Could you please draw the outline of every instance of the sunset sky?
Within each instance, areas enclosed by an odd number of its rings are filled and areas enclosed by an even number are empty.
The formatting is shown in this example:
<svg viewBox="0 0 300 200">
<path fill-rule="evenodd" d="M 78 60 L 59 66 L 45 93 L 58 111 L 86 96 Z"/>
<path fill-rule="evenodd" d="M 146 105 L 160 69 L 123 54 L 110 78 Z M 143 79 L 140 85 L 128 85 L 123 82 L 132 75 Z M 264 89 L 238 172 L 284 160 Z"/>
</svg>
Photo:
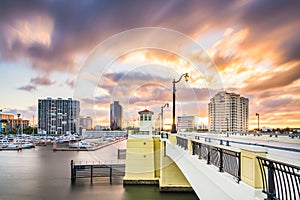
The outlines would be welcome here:
<svg viewBox="0 0 300 200">
<path fill-rule="evenodd" d="M 250 100 L 250 112 L 249 117 L 250 129 L 258 127 L 255 113 L 260 113 L 260 125 L 268 127 L 300 127 L 300 1 L 278 0 L 208 0 L 185 0 L 143 1 L 139 0 L 63 1 L 1 0 L 0 5 L 0 73 L 1 87 L 0 110 L 11 113 L 21 113 L 23 117 L 32 120 L 33 114 L 37 120 L 37 101 L 41 98 L 72 97 L 81 101 L 81 115 L 95 118 L 94 124 L 107 124 L 109 116 L 109 104 L 116 99 L 124 106 L 124 121 L 130 123 L 137 117 L 137 112 L 146 108 L 154 111 L 156 116 L 160 111 L 160 107 L 168 102 L 172 106 L 172 80 L 179 78 L 182 73 L 188 72 L 190 76 L 189 82 L 180 81 L 177 85 L 177 114 L 195 115 L 200 117 L 201 122 L 207 123 L 207 105 L 210 99 L 218 90 L 221 82 L 224 90 L 240 94 Z M 167 122 L 171 119 L 171 107 L 165 110 Z M 93 93 L 86 95 L 85 87 L 89 88 L 90 83 Z M 191 47 L 194 45 L 202 48 L 201 54 Z M 185 49 L 180 53 L 174 53 L 173 49 Z M 88 66 L 93 64 L 97 67 L 90 71 Z M 112 61 L 105 66 L 101 60 Z M 114 55 L 113 60 L 109 60 L 109 55 Z M 152 29 L 161 31 L 151 33 Z M 185 39 L 194 43 L 185 43 Z M 120 49 L 128 50 L 124 54 Z M 140 35 L 135 30 L 141 31 Z"/>
</svg>

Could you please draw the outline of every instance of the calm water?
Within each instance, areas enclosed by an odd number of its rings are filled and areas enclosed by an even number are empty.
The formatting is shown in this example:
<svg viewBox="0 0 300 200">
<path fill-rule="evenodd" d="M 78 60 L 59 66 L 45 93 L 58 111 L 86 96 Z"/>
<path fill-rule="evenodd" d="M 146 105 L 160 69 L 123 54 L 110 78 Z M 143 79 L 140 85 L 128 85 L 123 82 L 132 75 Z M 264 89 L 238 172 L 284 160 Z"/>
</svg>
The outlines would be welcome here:
<svg viewBox="0 0 300 200">
<path fill-rule="evenodd" d="M 70 160 L 81 161 L 117 162 L 121 163 L 125 160 L 116 160 L 117 148 L 124 148 L 126 142 L 123 142 L 94 152 L 53 152 L 51 146 L 43 147 L 37 147 L 33 149 L 24 150 L 20 152 L 12 151 L 0 151 L 0 200 L 17 199 L 28 200 L 57 199 L 68 199 L 77 200 L 90 199 L 131 200 L 135 199 L 156 200 L 164 199 L 162 200 L 198 199 L 196 195 L 192 193 L 160 193 L 157 186 L 129 186 L 123 187 L 121 180 L 115 180 L 113 185 L 109 184 L 108 180 L 98 180 L 91 184 L 89 180 L 85 179 L 77 180 L 75 184 L 71 184 L 70 175 Z"/>
</svg>

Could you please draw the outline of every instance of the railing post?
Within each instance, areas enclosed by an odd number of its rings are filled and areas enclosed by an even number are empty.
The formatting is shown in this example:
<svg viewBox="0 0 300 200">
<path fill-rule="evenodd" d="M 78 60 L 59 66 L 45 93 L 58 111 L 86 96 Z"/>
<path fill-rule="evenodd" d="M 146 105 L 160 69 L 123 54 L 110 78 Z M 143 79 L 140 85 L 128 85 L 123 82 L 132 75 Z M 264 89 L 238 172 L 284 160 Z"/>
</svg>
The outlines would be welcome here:
<svg viewBox="0 0 300 200">
<path fill-rule="evenodd" d="M 195 155 L 195 142 L 194 141 L 190 141 L 192 142 L 192 155 Z"/>
<path fill-rule="evenodd" d="M 238 183 L 241 179 L 241 153 L 240 152 L 236 154 L 238 159 Z"/>
<path fill-rule="evenodd" d="M 207 152 L 208 150 L 207 159 L 207 164 L 210 164 L 210 148 L 211 147 L 207 146 Z"/>
<path fill-rule="evenodd" d="M 269 161 L 268 176 L 268 184 L 267 193 L 268 191 L 267 196 L 267 200 L 274 200 L 272 199 L 276 196 L 275 191 L 274 175 L 274 165 L 272 161 Z"/>
<path fill-rule="evenodd" d="M 219 148 L 218 148 L 220 156 L 220 161 L 219 172 L 223 172 L 223 149 Z"/>
<path fill-rule="evenodd" d="M 226 146 L 230 146 L 229 143 L 228 139 L 227 141 L 226 139 Z"/>
<path fill-rule="evenodd" d="M 223 140 L 220 140 L 220 145 L 223 145 Z"/>
<path fill-rule="evenodd" d="M 201 143 L 198 143 L 199 147 L 198 154 L 199 152 L 199 159 L 201 159 Z"/>
<path fill-rule="evenodd" d="M 184 149 L 187 150 L 188 150 L 188 139 L 186 139 L 188 138 L 184 139 Z"/>
<path fill-rule="evenodd" d="M 76 172 L 74 168 L 74 162 L 75 161 L 71 160 L 71 179 L 73 182 L 76 178 Z"/>
</svg>

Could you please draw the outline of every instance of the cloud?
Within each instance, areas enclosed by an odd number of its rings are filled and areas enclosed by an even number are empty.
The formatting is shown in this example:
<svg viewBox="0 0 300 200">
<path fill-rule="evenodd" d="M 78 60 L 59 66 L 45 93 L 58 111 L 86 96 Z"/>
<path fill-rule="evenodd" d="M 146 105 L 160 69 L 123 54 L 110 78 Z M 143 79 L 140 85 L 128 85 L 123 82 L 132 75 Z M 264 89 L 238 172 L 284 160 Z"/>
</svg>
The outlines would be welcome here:
<svg viewBox="0 0 300 200">
<path fill-rule="evenodd" d="M 20 117 L 20 118 L 32 121 L 33 117 L 37 110 L 37 106 L 36 105 L 33 105 L 26 107 L 23 109 L 8 108 L 4 109 L 7 110 L 4 112 L 9 113 L 16 115 L 13 117 L 17 118 L 17 114 L 21 114 Z M 35 123 L 37 123 L 37 116 L 35 116 Z"/>
<path fill-rule="evenodd" d="M 81 101 L 86 105 L 100 105 L 98 106 L 105 104 L 103 105 L 107 105 L 111 103 L 111 99 L 110 96 L 103 96 L 101 97 L 95 97 L 91 99 L 92 98 L 82 98 Z"/>
<path fill-rule="evenodd" d="M 253 53 L 259 51 L 264 53 L 260 56 L 266 58 L 272 54 L 271 60 L 272 58 L 278 64 L 282 64 L 288 62 L 300 60 L 298 36 L 300 33 L 300 24 L 299 20 L 300 15 L 299 11 L 300 3 L 295 1 L 267 0 L 265 1 L 252 1 L 245 6 L 239 19 L 244 26 L 248 27 L 249 33 L 245 41 L 241 44 L 241 48 L 248 51 L 253 51 Z"/>
<path fill-rule="evenodd" d="M 300 72 L 299 67 L 300 69 L 300 64 L 298 64 L 285 71 L 282 71 L 271 73 L 269 78 L 268 78 L 261 80 L 256 80 L 255 82 L 249 81 L 248 80 L 248 84 L 244 89 L 243 87 L 242 91 L 249 92 L 256 92 L 263 91 L 275 88 L 287 86 L 289 85 L 300 78 Z"/>
<path fill-rule="evenodd" d="M 43 85 L 45 86 L 54 84 L 55 82 L 50 80 L 49 77 L 45 76 L 42 77 L 40 76 L 33 78 L 30 79 L 30 83 L 32 84 L 39 85 Z"/>
<path fill-rule="evenodd" d="M 287 116 L 286 112 L 297 113 L 293 109 L 284 105 L 297 106 L 299 95 L 300 64 L 300 44 L 299 40 L 300 30 L 300 2 L 288 0 L 221 1 L 217 0 L 207 1 L 178 1 L 174 0 L 144 2 L 137 0 L 124 3 L 123 1 L 84 1 L 76 0 L 71 2 L 57 1 L 44 1 L 30 0 L 25 2 L 21 0 L 17 1 L 2 0 L 0 10 L 0 55 L 1 61 L 24 62 L 40 75 L 32 78 L 28 84 L 17 89 L 31 92 L 37 90 L 38 85 L 49 86 L 56 83 L 48 77 L 54 72 L 72 74 L 77 73 L 82 58 L 86 56 L 95 46 L 114 34 L 134 28 L 143 27 L 155 27 L 170 28 L 188 35 L 200 42 L 203 35 L 210 39 L 217 33 L 222 36 L 207 50 L 223 78 L 224 85 L 245 96 L 250 96 L 252 100 L 261 103 L 251 102 L 252 110 L 260 109 L 272 115 L 277 110 Z M 175 72 L 162 71 L 157 68 L 150 70 L 120 72 L 120 64 L 103 76 L 103 81 L 99 86 L 104 94 L 97 94 L 95 99 L 84 99 L 85 104 L 107 104 L 114 99 L 121 99 L 131 103 L 135 106 L 144 106 L 152 104 L 160 104 L 170 100 L 171 80 L 179 74 L 180 70 L 187 69 L 187 65 L 177 65 L 173 68 Z M 193 88 L 179 88 L 177 96 L 181 99 L 190 103 L 195 99 L 209 102 L 209 94 L 199 83 L 202 77 L 196 77 L 191 73 Z M 149 63 L 159 61 L 164 64 L 174 65 L 182 61 L 175 55 L 158 52 L 145 51 L 143 56 Z M 125 55 L 118 60 L 129 65 L 136 57 L 129 59 Z M 74 88 L 74 80 L 68 78 L 64 83 Z M 195 59 L 204 62 L 199 55 L 195 55 Z M 271 97 L 277 99 L 281 98 L 277 101 L 272 101 Z"/>
<path fill-rule="evenodd" d="M 50 72 L 57 71 L 72 72 L 77 70 L 75 59 L 76 55 L 81 54 L 87 54 L 97 44 L 112 35 L 119 32 L 138 27 L 156 26 L 174 29 L 184 33 L 192 33 L 199 32 L 198 28 L 200 24 L 205 24 L 205 30 L 209 27 L 215 27 L 215 23 L 222 19 L 223 25 L 228 18 L 226 13 L 233 9 L 227 3 L 219 1 L 190 1 L 189 3 L 177 1 L 168 1 L 162 2 L 158 1 L 144 2 L 139 1 L 121 2 L 113 2 L 108 1 L 90 1 L 86 2 L 80 1 L 76 1 L 71 3 L 56 1 L 30 1 L 31 7 L 21 1 L 15 1 L 12 3 L 8 1 L 2 1 L 0 12 L 0 19 L 1 44 L 1 51 L 6 59 L 17 59 L 28 58 L 33 68 L 40 71 Z M 193 11 L 200 6 L 204 8 L 202 12 L 195 12 Z M 178 23 L 182 18 L 183 15 L 188 23 Z"/>
<path fill-rule="evenodd" d="M 245 39 L 239 44 L 240 48 L 251 54 L 255 54 L 259 51 L 273 49 L 273 58 L 277 59 L 280 54 L 282 61 L 299 59 L 299 43 L 295 42 L 299 33 L 298 11 L 299 3 L 289 3 L 285 1 L 256 1 L 244 2 L 236 1 L 226 2 L 213 0 L 215 1 L 191 1 L 187 2 L 173 1 L 162 2 L 158 1 L 147 2 L 131 1 L 126 3 L 105 1 L 91 1 L 87 2 L 77 1 L 71 3 L 56 1 L 31 1 L 29 6 L 21 1 L 13 2 L 3 0 L 0 12 L 0 30 L 1 34 L 0 43 L 2 43 L 0 51 L 6 58 L 29 58 L 34 69 L 47 72 L 62 71 L 73 73 L 79 68 L 75 60 L 77 54 L 86 54 L 97 44 L 111 35 L 131 28 L 149 26 L 157 26 L 174 29 L 187 34 L 198 37 L 208 31 L 219 30 L 231 26 L 242 27 L 249 32 Z M 239 55 L 221 55 L 219 51 L 214 58 L 218 66 L 223 69 L 229 64 L 239 59 Z M 278 36 L 285 34 L 284 38 L 278 40 Z M 221 51 L 226 52 L 229 48 L 223 47 Z M 15 36 L 11 38 L 12 29 Z M 181 19 L 184 15 L 184 23 Z"/>
<path fill-rule="evenodd" d="M 68 79 L 65 81 L 65 85 L 66 83 L 72 90 L 74 88 L 75 84 L 75 79 L 71 80 L 72 79 Z"/>
<path fill-rule="evenodd" d="M 30 85 L 25 85 L 27 86 L 23 86 L 16 89 L 21 90 L 22 90 L 30 92 L 36 90 L 37 89 L 36 86 Z"/>
</svg>

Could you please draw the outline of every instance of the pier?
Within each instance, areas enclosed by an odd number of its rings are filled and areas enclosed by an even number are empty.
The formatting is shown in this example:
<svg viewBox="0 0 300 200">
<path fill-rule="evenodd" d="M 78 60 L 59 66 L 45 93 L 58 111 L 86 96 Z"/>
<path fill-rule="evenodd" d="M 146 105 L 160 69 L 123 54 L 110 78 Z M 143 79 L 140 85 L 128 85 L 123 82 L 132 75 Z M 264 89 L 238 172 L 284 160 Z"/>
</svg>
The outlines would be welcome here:
<svg viewBox="0 0 300 200">
<path fill-rule="evenodd" d="M 71 180 L 74 181 L 79 178 L 89 178 L 92 184 L 94 178 L 109 178 L 109 183 L 112 184 L 113 182 L 113 178 L 119 178 L 124 176 L 125 174 L 125 164 L 111 164 L 91 163 L 75 163 L 72 159 L 71 162 Z"/>
<path fill-rule="evenodd" d="M 0 151 L 21 151 L 22 149 L 22 147 L 14 148 L 10 148 L 4 147 L 6 148 L 0 147 Z"/>
<path fill-rule="evenodd" d="M 56 147 L 58 146 L 57 143 L 53 143 L 53 151 L 95 151 L 111 145 L 122 141 L 126 140 L 125 136 L 124 138 L 121 138 L 121 139 L 110 142 L 100 145 L 94 147 L 86 148 L 81 148 L 78 146 L 77 148 L 63 147 Z"/>
</svg>

